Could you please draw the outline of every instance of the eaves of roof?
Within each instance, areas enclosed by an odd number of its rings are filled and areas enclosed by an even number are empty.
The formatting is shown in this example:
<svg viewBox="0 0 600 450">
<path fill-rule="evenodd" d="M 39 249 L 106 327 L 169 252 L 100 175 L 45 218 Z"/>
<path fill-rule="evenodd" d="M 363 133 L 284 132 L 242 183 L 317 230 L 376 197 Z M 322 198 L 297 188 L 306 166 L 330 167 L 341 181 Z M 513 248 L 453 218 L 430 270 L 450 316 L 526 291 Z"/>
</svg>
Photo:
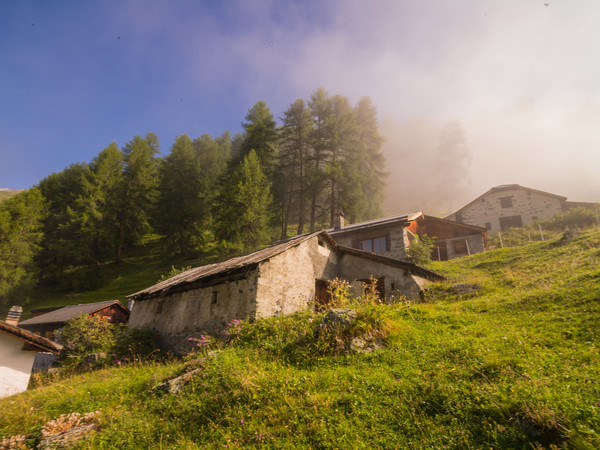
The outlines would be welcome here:
<svg viewBox="0 0 600 450">
<path fill-rule="evenodd" d="M 21 340 L 35 349 L 41 352 L 48 352 L 58 354 L 62 349 L 62 345 L 43 337 L 37 335 L 19 327 L 0 321 L 0 332 L 1 332 Z"/>
</svg>

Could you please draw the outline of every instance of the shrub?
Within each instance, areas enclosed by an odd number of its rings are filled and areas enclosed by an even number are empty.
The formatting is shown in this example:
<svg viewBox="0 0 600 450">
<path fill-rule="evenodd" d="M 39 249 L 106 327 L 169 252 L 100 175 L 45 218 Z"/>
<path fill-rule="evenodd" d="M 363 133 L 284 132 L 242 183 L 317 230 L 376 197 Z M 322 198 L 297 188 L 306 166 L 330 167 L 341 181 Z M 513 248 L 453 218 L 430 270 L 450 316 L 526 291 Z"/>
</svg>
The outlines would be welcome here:
<svg viewBox="0 0 600 450">
<path fill-rule="evenodd" d="M 580 207 L 576 208 L 573 208 L 555 215 L 550 219 L 540 222 L 543 229 L 549 229 L 559 231 L 561 231 L 568 227 L 577 229 L 590 227 L 596 225 L 597 223 L 595 210 L 589 208 Z"/>
<path fill-rule="evenodd" d="M 409 246 L 406 251 L 408 257 L 413 261 L 420 264 L 424 264 L 430 261 L 431 255 L 434 248 L 435 244 L 436 237 L 428 237 L 426 233 L 421 236 L 416 236 Z"/>
<path fill-rule="evenodd" d="M 121 326 L 112 324 L 95 316 L 91 317 L 84 314 L 69 321 L 57 334 L 56 338 L 63 346 L 59 359 L 63 365 L 78 365 L 82 362 L 86 355 L 93 353 L 106 353 L 111 351 L 115 345 L 115 337 L 117 332 Z"/>
</svg>

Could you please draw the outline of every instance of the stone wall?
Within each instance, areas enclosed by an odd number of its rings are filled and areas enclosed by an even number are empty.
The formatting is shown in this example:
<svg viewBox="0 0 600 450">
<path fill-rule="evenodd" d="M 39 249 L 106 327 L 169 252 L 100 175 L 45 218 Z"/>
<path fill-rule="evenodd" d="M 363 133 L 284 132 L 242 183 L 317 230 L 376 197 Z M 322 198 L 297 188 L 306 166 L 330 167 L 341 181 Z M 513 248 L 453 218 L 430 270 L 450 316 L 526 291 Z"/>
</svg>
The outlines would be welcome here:
<svg viewBox="0 0 600 450">
<path fill-rule="evenodd" d="M 136 301 L 130 315 L 129 328 L 135 328 L 147 326 L 158 332 L 164 340 L 164 344 L 169 348 L 184 351 L 189 344 L 187 338 L 196 337 L 203 333 L 217 333 L 224 329 L 225 325 L 233 319 L 239 319 L 256 318 L 256 295 L 258 275 L 258 269 L 255 269 L 244 279 L 174 294 L 163 297 Z"/>
<path fill-rule="evenodd" d="M 349 254 L 344 254 L 341 260 L 340 267 L 340 277 L 348 281 L 353 285 L 353 295 L 361 295 L 363 287 L 359 280 L 366 280 L 372 275 L 376 278 L 384 278 L 386 302 L 393 302 L 403 298 L 417 302 L 420 298 L 420 293 L 427 280 L 411 274 L 407 270 L 372 261 Z"/>
<path fill-rule="evenodd" d="M 435 241 L 437 246 L 441 243 L 445 244 L 447 257 L 447 260 L 469 255 L 470 254 L 480 253 L 485 251 L 485 247 L 484 240 L 482 235 L 472 235 L 468 236 L 464 236 L 455 238 Z M 433 260 L 437 260 L 437 254 L 434 248 Z M 465 243 L 465 240 L 468 244 L 468 249 Z"/>
<path fill-rule="evenodd" d="M 501 217 L 521 216 L 523 225 L 528 224 L 535 220 L 550 218 L 562 210 L 562 200 L 559 198 L 535 192 L 519 187 L 489 193 L 474 203 L 466 207 L 461 211 L 462 221 L 464 223 L 485 227 L 489 224 L 488 231 L 491 233 L 501 231 L 500 220 Z M 508 207 L 502 207 L 500 199 L 504 197 L 511 197 L 512 206 Z M 455 220 L 460 218 L 455 216 Z"/>
<path fill-rule="evenodd" d="M 267 317 L 291 313 L 306 308 L 308 304 L 315 296 L 315 283 L 316 279 L 331 280 L 337 276 L 338 256 L 327 241 L 319 242 L 319 238 L 315 237 L 280 254 L 261 264 L 259 272 L 260 276 L 257 286 L 257 317 Z"/>
</svg>

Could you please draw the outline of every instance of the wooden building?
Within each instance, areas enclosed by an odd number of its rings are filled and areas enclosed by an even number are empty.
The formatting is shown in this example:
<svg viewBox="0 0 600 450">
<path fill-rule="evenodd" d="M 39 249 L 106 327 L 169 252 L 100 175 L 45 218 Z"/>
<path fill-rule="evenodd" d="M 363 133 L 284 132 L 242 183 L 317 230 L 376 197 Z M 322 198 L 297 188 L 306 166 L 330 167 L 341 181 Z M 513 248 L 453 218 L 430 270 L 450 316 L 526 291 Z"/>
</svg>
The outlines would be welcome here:
<svg viewBox="0 0 600 450">
<path fill-rule="evenodd" d="M 436 260 L 447 260 L 484 251 L 487 236 L 484 228 L 426 215 L 420 211 L 347 225 L 346 226 L 342 215 L 337 219 L 334 229 L 328 230 L 333 239 L 339 244 L 401 260 L 408 260 L 407 250 L 417 237 L 426 235 L 435 239 L 435 247 L 431 257 Z"/>
<path fill-rule="evenodd" d="M 56 330 L 61 329 L 70 320 L 81 315 L 85 315 L 98 317 L 111 323 L 127 323 L 129 316 L 129 310 L 122 305 L 118 300 L 111 300 L 100 302 L 65 306 L 61 307 L 32 310 L 32 318 L 19 323 L 19 327 L 30 331 L 44 337 L 51 338 Z"/>
</svg>

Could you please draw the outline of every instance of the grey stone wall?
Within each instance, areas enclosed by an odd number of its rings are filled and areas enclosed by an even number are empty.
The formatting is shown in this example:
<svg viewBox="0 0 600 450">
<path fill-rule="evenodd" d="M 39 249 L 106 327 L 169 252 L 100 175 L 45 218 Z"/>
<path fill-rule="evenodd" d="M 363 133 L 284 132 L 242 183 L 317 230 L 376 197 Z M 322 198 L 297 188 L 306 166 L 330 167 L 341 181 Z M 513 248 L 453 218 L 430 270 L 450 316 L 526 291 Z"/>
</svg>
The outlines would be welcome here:
<svg viewBox="0 0 600 450">
<path fill-rule="evenodd" d="M 260 276 L 257 286 L 257 317 L 267 317 L 284 314 L 289 314 L 305 308 L 315 295 L 315 279 L 331 280 L 337 276 L 338 256 L 326 241 L 320 246 L 317 236 L 272 258 L 260 266 Z"/>
<path fill-rule="evenodd" d="M 384 277 L 386 301 L 390 303 L 405 298 L 412 301 L 418 301 L 420 298 L 420 292 L 428 280 L 410 274 L 407 270 L 368 260 L 354 256 L 346 253 L 341 259 L 340 268 L 340 277 L 348 281 L 353 285 L 353 295 L 361 295 L 363 287 L 357 280 L 369 279 L 371 274 L 376 278 Z"/>
<path fill-rule="evenodd" d="M 490 223 L 491 227 L 488 233 L 493 233 L 501 231 L 500 222 L 500 217 L 507 217 L 520 215 L 524 225 L 528 224 L 537 219 L 546 219 L 550 218 L 562 210 L 562 202 L 560 198 L 553 197 L 530 191 L 526 189 L 515 187 L 517 188 L 490 193 L 466 208 L 462 212 L 462 222 L 469 224 L 485 227 L 486 223 Z M 512 207 L 502 208 L 500 197 L 512 197 Z"/>
<path fill-rule="evenodd" d="M 246 279 L 224 283 L 213 286 L 177 293 L 161 298 L 155 298 L 136 301 L 130 315 L 129 328 L 150 327 L 160 334 L 168 348 L 185 351 L 189 346 L 188 338 L 197 337 L 203 333 L 218 333 L 225 327 L 226 323 L 234 319 L 254 318 L 256 314 L 256 291 L 258 271 L 254 270 Z M 213 292 L 216 292 L 216 303 L 212 303 L 215 299 Z"/>
</svg>

